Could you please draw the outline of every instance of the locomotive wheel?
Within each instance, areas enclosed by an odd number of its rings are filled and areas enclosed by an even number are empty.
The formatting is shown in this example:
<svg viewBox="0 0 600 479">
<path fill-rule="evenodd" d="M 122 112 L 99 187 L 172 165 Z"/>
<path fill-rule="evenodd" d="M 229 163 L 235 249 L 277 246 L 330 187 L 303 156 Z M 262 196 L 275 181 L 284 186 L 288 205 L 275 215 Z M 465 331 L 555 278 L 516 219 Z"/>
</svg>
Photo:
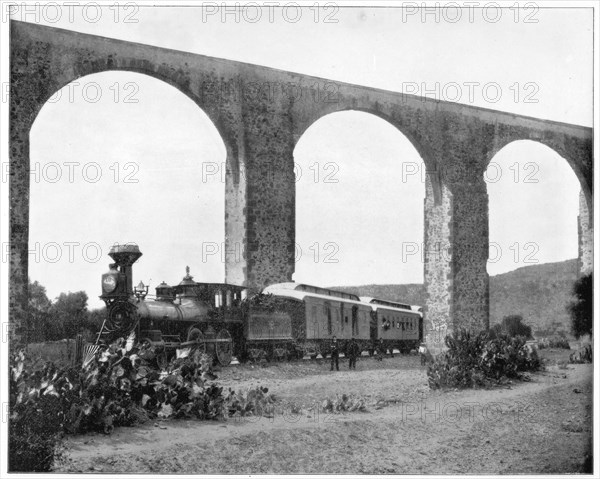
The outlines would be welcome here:
<svg viewBox="0 0 600 479">
<path fill-rule="evenodd" d="M 232 359 L 233 353 L 233 341 L 230 334 L 228 330 L 222 329 L 217 333 L 216 337 L 217 341 L 215 345 L 216 356 L 218 361 L 222 366 L 226 366 L 230 364 Z"/>
<path fill-rule="evenodd" d="M 187 340 L 188 342 L 192 341 L 196 341 L 197 343 L 194 348 L 202 353 L 206 353 L 206 343 L 202 340 L 204 340 L 204 335 L 200 329 L 196 326 L 192 326 L 189 330 L 187 336 Z"/>
</svg>

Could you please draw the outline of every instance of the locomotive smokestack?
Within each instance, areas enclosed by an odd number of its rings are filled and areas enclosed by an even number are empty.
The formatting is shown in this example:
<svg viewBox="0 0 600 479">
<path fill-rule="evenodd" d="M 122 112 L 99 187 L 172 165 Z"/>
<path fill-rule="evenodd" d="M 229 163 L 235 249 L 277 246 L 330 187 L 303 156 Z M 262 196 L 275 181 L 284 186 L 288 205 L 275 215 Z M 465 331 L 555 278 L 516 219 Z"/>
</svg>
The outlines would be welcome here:
<svg viewBox="0 0 600 479">
<path fill-rule="evenodd" d="M 126 275 L 127 281 L 127 294 L 133 294 L 132 277 L 132 266 L 142 255 L 137 245 L 133 244 L 128 244 L 120 245 L 116 244 L 111 247 L 109 254 L 119 268 L 120 272 Z"/>
</svg>

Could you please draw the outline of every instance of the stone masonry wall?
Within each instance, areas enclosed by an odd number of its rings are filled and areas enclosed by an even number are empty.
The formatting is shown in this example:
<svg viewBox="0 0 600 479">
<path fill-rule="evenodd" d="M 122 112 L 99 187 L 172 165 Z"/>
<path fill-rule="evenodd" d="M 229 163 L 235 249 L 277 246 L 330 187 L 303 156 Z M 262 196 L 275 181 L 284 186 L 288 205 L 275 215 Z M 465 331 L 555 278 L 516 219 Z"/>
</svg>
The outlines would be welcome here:
<svg viewBox="0 0 600 479">
<path fill-rule="evenodd" d="M 430 174 L 426 175 L 426 195 L 424 203 L 425 222 L 424 227 L 424 243 L 426 247 L 424 251 L 424 278 L 426 294 L 426 303 L 424 307 L 424 337 L 429 350 L 436 356 L 444 347 L 444 337 L 453 330 L 451 311 L 453 288 L 451 235 L 452 213 L 452 195 L 447 187 L 443 187 L 441 200 L 439 204 L 435 204 L 432 184 Z"/>
<path fill-rule="evenodd" d="M 592 215 L 591 215 L 587 205 L 587 200 L 582 190 L 579 197 L 578 233 L 579 235 L 579 253 L 578 257 L 579 261 L 579 272 L 582 276 L 593 271 L 593 232 Z"/>
</svg>

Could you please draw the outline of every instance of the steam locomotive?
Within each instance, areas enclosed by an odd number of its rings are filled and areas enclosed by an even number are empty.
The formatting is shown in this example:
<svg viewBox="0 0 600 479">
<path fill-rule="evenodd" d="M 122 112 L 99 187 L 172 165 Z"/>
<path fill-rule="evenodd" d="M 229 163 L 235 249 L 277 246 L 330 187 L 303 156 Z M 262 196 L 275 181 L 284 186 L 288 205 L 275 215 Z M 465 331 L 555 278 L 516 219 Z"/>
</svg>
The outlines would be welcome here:
<svg viewBox="0 0 600 479">
<path fill-rule="evenodd" d="M 132 266 L 142 255 L 137 245 L 113 245 L 109 253 L 114 262 L 109 265 L 109 271 L 102 275 L 102 299 L 107 305 L 107 315 L 99 336 L 108 340 L 134 332 L 140 344 L 156 348 L 159 366 L 165 365 L 169 355 L 178 347 L 193 347 L 212 356 L 220 365 L 229 365 L 234 356 L 241 362 L 264 358 L 268 360 L 326 356 L 331 338 L 336 335 L 343 342 L 354 336 L 361 348 L 373 354 L 375 348 L 398 349 L 402 352 L 415 348 L 422 339 L 423 324 L 421 310 L 410 305 L 373 298 L 361 298 L 349 293 L 297 283 L 283 283 L 270 285 L 259 294 L 248 297 L 248 290 L 244 287 L 222 283 L 200 283 L 194 281 L 188 267 L 182 281 L 174 287 L 163 282 L 157 286 L 155 299 L 147 299 L 148 287 L 142 284 L 133 287 Z"/>
</svg>

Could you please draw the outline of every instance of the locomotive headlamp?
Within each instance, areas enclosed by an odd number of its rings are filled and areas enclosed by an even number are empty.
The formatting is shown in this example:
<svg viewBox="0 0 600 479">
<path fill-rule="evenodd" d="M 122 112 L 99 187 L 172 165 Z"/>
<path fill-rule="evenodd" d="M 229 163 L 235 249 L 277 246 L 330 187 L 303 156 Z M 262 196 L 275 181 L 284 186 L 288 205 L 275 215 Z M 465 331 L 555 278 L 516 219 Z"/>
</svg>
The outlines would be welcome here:
<svg viewBox="0 0 600 479">
<path fill-rule="evenodd" d="M 110 275 L 106 275 L 103 279 L 102 281 L 102 285 L 103 289 L 106 293 L 110 293 L 114 291 L 117 285 L 117 282 L 114 276 Z"/>
<path fill-rule="evenodd" d="M 142 281 L 140 281 L 140 283 L 135 287 L 134 288 L 134 295 L 139 299 L 144 299 L 148 293 L 149 287 L 149 286 L 144 285 Z"/>
</svg>

